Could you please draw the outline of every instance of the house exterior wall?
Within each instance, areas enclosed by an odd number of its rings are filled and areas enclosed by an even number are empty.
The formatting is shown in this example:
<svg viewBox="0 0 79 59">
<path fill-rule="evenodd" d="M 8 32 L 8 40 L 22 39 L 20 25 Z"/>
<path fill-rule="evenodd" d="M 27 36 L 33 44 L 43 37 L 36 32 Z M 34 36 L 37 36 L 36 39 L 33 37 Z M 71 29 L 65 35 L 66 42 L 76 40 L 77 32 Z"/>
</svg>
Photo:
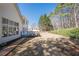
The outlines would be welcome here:
<svg viewBox="0 0 79 59">
<path fill-rule="evenodd" d="M 20 32 L 22 29 L 22 24 L 21 20 L 22 20 L 20 16 L 19 15 L 18 11 L 15 4 L 6 3 L 2 3 L 1 5 L 0 3 L 0 44 L 3 42 L 9 41 L 14 39 L 18 37 L 20 37 Z M 2 17 L 3 17 L 10 20 L 18 23 L 19 25 L 19 34 L 5 37 L 2 37 Z"/>
<path fill-rule="evenodd" d="M 28 34 L 28 21 L 26 17 L 24 16 L 22 16 L 23 20 L 22 21 L 22 31 L 21 32 L 22 36 L 27 36 Z"/>
<path fill-rule="evenodd" d="M 0 39 L 2 35 L 2 26 L 1 21 L 2 23 L 1 18 L 0 16 Z"/>
</svg>

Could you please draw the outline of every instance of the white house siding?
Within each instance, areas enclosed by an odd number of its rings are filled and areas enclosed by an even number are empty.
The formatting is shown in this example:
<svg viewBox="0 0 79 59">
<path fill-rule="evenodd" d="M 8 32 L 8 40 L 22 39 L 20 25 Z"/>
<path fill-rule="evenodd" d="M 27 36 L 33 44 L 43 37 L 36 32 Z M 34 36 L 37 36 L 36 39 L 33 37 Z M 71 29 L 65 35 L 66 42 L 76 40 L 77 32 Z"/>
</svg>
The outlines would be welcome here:
<svg viewBox="0 0 79 59">
<path fill-rule="evenodd" d="M 18 13 L 18 9 L 17 11 L 15 4 L 5 3 L 4 4 L 0 4 L 0 44 L 7 41 L 15 39 L 15 38 L 20 36 L 20 32 L 22 29 L 21 30 L 22 26 L 21 21 L 22 20 Z M 6 18 L 15 22 L 19 23 L 19 34 L 17 35 L 9 36 L 5 37 L 1 37 L 2 35 L 2 17 Z"/>
<path fill-rule="evenodd" d="M 2 23 L 1 18 L 0 16 L 0 39 L 2 35 L 2 26 L 1 21 Z"/>
<path fill-rule="evenodd" d="M 22 32 L 21 30 L 22 34 L 21 32 L 22 36 L 28 36 L 28 21 L 26 17 L 24 16 L 22 16 L 23 20 L 22 21 Z"/>
</svg>

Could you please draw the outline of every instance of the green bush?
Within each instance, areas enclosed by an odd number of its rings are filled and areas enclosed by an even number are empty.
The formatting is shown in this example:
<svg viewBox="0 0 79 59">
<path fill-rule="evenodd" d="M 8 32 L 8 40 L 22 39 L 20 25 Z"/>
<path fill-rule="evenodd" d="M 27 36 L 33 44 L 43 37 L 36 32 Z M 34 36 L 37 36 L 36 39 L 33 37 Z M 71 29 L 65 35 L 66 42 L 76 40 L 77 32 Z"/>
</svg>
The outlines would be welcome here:
<svg viewBox="0 0 79 59">
<path fill-rule="evenodd" d="M 67 36 L 69 36 L 69 34 L 72 29 L 57 29 L 59 30 L 50 31 L 53 33 L 62 35 Z"/>
<path fill-rule="evenodd" d="M 60 29 L 52 31 L 50 32 L 57 34 L 63 35 L 66 36 L 70 36 L 68 37 L 79 39 L 79 28 L 69 28 L 67 29 Z"/>
<path fill-rule="evenodd" d="M 69 34 L 70 37 L 73 38 L 79 39 L 79 28 L 74 28 L 76 29 L 71 30 Z"/>
</svg>

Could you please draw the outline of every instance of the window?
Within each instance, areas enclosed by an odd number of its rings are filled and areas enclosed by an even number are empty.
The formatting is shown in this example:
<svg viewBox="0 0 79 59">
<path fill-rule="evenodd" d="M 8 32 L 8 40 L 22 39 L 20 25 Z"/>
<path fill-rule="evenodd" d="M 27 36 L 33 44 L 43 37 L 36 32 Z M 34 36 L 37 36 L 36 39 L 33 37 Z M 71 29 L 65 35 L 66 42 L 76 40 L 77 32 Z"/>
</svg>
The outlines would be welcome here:
<svg viewBox="0 0 79 59">
<path fill-rule="evenodd" d="M 8 24 L 8 19 L 4 18 L 2 18 L 2 24 Z"/>
<path fill-rule="evenodd" d="M 2 18 L 2 33 L 3 37 L 10 36 L 18 34 L 19 30 L 19 23 L 15 22 L 5 18 Z M 5 25 L 4 26 L 4 24 L 5 24 Z"/>
<path fill-rule="evenodd" d="M 7 26 L 3 26 L 2 29 L 2 33 L 3 37 L 9 36 L 8 35 L 8 27 Z"/>
</svg>

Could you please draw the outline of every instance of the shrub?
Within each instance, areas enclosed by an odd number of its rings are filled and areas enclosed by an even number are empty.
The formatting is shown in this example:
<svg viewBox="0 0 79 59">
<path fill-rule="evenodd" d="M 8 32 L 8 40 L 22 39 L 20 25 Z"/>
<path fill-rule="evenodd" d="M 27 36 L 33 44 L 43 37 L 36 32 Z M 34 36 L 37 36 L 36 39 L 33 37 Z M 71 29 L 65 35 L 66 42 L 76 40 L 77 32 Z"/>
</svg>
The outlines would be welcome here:
<svg viewBox="0 0 79 59">
<path fill-rule="evenodd" d="M 73 38 L 79 39 L 79 28 L 74 28 L 76 29 L 71 30 L 69 34 L 70 37 Z"/>
<path fill-rule="evenodd" d="M 73 38 L 79 39 L 79 28 L 69 28 L 67 29 L 60 29 L 52 31 L 52 33 L 58 34 L 66 36 L 70 36 L 68 37 Z"/>
<path fill-rule="evenodd" d="M 72 29 L 60 29 L 52 31 L 52 33 L 58 34 L 66 36 L 69 36 L 69 34 Z"/>
</svg>

